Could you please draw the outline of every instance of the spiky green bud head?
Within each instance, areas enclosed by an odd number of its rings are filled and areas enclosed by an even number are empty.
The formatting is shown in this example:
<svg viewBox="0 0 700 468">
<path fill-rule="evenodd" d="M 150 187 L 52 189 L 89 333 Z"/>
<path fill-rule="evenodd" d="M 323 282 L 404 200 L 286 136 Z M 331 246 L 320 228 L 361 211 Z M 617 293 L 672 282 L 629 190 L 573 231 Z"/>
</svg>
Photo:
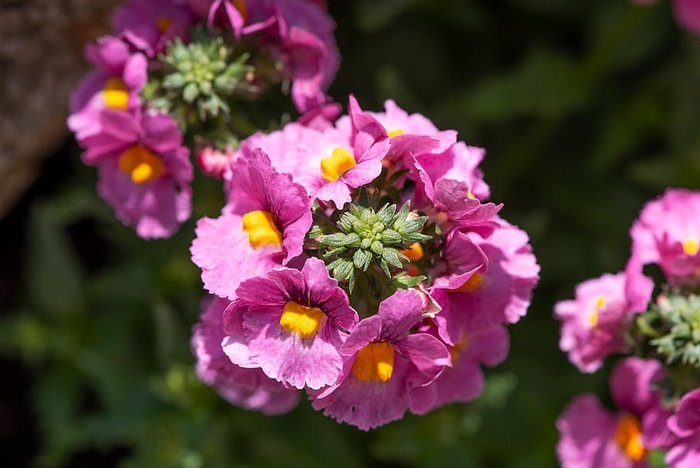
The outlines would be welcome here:
<svg viewBox="0 0 700 468">
<path fill-rule="evenodd" d="M 402 261 L 409 261 L 401 252 L 414 243 L 427 241 L 432 237 L 419 233 L 427 219 L 410 212 L 410 203 L 406 203 L 397 213 L 395 205 L 386 204 L 378 210 L 357 204 L 350 204 L 345 212 L 341 214 L 336 225 L 338 232 L 328 234 L 316 235 L 321 229 L 311 228 L 322 251 L 322 257 L 333 261 L 327 266 L 339 281 L 351 279 L 347 264 L 353 266 L 353 279 L 361 272 L 366 272 L 373 263 L 388 277 L 392 279 L 392 269 L 399 270 L 403 268 Z"/>
<path fill-rule="evenodd" d="M 661 297 L 649 312 L 655 319 L 651 324 L 654 328 L 656 338 L 651 340 L 650 344 L 656 347 L 656 351 L 665 358 L 668 365 L 678 363 L 692 366 L 700 369 L 700 296 L 692 294 L 688 296 L 673 292 Z"/>
<path fill-rule="evenodd" d="M 246 63 L 249 54 L 238 54 L 219 37 L 205 37 L 201 35 L 188 45 L 178 38 L 169 43 L 165 53 L 158 58 L 164 64 L 165 72 L 161 85 L 167 97 L 195 109 L 200 119 L 215 118 L 221 115 L 228 119 L 230 112 L 229 101 L 234 95 L 255 92 L 256 88 L 251 83 L 250 77 L 254 74 L 255 68 Z M 177 102 L 173 102 L 170 107 L 177 107 Z"/>
</svg>

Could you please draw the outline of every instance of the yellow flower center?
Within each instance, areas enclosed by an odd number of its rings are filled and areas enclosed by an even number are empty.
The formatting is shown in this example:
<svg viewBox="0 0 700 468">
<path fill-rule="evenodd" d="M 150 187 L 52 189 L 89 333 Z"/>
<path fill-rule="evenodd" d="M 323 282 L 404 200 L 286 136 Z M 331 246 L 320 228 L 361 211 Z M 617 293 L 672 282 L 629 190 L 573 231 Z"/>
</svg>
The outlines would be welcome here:
<svg viewBox="0 0 700 468">
<path fill-rule="evenodd" d="M 352 372 L 359 381 L 377 380 L 383 382 L 389 381 L 393 373 L 394 361 L 394 349 L 392 345 L 386 342 L 379 342 L 377 343 L 371 343 L 359 350 L 352 368 Z"/>
<path fill-rule="evenodd" d="M 293 301 L 288 301 L 285 305 L 280 321 L 281 327 L 288 332 L 297 334 L 300 338 L 309 338 L 314 336 L 318 331 L 325 316 L 324 312 L 318 308 L 314 307 L 307 307 L 299 304 Z"/>
<path fill-rule="evenodd" d="M 405 132 L 401 129 L 396 129 L 388 132 L 388 136 L 389 138 L 401 135 L 405 134 L 403 133 Z"/>
<path fill-rule="evenodd" d="M 647 455 L 647 450 L 642 443 L 642 433 L 640 427 L 639 420 L 633 415 L 627 414 L 623 416 L 618 424 L 615 434 L 615 441 L 628 458 L 635 462 L 642 460 Z"/>
<path fill-rule="evenodd" d="M 115 77 L 108 80 L 105 84 L 102 90 L 102 94 L 105 107 L 111 109 L 124 110 L 128 109 L 129 93 L 122 79 Z"/>
<path fill-rule="evenodd" d="M 139 143 L 130 147 L 122 153 L 118 161 L 118 166 L 121 171 L 130 175 L 132 182 L 136 184 L 144 184 L 152 181 L 159 177 L 166 169 L 162 159 L 157 156 L 144 146 Z"/>
<path fill-rule="evenodd" d="M 478 288 L 483 284 L 484 279 L 482 274 L 478 272 L 474 272 L 466 282 L 461 286 L 451 291 L 454 292 L 468 292 Z"/>
<path fill-rule="evenodd" d="M 683 251 L 686 255 L 693 256 L 697 254 L 700 249 L 700 244 L 697 240 L 693 239 L 687 239 L 687 240 L 683 242 Z"/>
<path fill-rule="evenodd" d="M 400 252 L 407 257 L 411 261 L 415 261 L 419 260 L 423 257 L 424 253 L 422 247 L 420 243 L 417 242 L 412 244 L 406 249 Z"/>
<path fill-rule="evenodd" d="M 336 181 L 344 174 L 351 169 L 356 166 L 356 162 L 352 154 L 345 149 L 340 147 L 335 148 L 331 156 L 321 160 L 321 170 L 324 178 L 329 181 Z"/>
<path fill-rule="evenodd" d="M 598 323 L 599 315 L 600 310 L 605 306 L 606 302 L 606 298 L 603 296 L 599 296 L 596 300 L 594 308 L 589 318 L 589 323 L 592 328 L 596 327 Z"/>
<path fill-rule="evenodd" d="M 255 210 L 245 214 L 242 219 L 243 229 L 248 235 L 249 242 L 252 247 L 257 248 L 267 245 L 276 245 L 278 246 L 282 244 L 282 235 L 276 226 L 270 212 L 259 210 Z"/>
</svg>

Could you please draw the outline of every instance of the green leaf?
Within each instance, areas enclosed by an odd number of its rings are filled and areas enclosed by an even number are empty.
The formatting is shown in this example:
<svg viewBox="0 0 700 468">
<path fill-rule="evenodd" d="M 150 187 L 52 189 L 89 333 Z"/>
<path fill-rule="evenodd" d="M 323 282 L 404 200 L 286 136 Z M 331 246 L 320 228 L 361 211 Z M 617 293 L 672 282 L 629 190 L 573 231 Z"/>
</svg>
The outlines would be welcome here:
<svg viewBox="0 0 700 468">
<path fill-rule="evenodd" d="M 62 227 L 56 220 L 50 205 L 36 207 L 32 213 L 29 229 L 28 263 L 27 267 L 29 295 L 31 302 L 40 310 L 53 315 L 60 315 L 79 312 L 84 309 L 83 285 L 84 275 L 81 265 Z"/>
<path fill-rule="evenodd" d="M 589 90 L 580 64 L 566 56 L 549 49 L 539 49 L 527 56 L 518 68 L 499 75 L 487 77 L 480 83 L 470 89 L 464 99 L 464 104 L 475 118 L 484 120 L 501 121 L 510 120 L 520 116 L 533 115 L 544 117 L 556 117 L 576 110 L 585 105 Z"/>
</svg>

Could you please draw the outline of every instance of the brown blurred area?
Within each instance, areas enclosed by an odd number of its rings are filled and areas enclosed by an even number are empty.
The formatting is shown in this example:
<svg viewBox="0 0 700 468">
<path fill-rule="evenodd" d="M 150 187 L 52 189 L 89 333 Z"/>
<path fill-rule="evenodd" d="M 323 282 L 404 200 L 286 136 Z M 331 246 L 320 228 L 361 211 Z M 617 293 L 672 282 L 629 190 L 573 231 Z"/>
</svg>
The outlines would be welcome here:
<svg viewBox="0 0 700 468">
<path fill-rule="evenodd" d="M 43 160 L 64 146 L 69 135 L 66 123 L 69 96 L 72 90 L 89 68 L 83 57 L 83 49 L 86 43 L 109 31 L 109 14 L 118 0 L 0 0 L 0 219 L 6 216 L 36 178 Z"/>
</svg>

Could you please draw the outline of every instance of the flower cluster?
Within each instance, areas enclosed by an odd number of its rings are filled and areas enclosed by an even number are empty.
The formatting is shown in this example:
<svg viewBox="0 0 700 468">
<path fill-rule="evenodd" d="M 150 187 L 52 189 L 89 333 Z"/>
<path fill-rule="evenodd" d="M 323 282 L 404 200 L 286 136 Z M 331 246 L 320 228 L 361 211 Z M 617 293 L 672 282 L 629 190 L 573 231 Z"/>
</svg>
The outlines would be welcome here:
<svg viewBox="0 0 700 468">
<path fill-rule="evenodd" d="M 649 450 L 664 450 L 667 463 L 672 467 L 700 467 L 700 403 L 700 239 L 700 193 L 683 189 L 668 189 L 664 195 L 646 204 L 631 229 L 632 246 L 630 258 L 624 272 L 609 274 L 578 284 L 574 300 L 558 302 L 554 313 L 562 322 L 560 346 L 568 355 L 571 362 L 583 372 L 593 372 L 600 368 L 606 358 L 615 353 L 636 354 L 617 364 L 611 379 L 611 388 L 615 402 L 621 412 L 610 416 L 591 395 L 578 397 L 557 422 L 562 436 L 557 451 L 563 466 L 636 466 L 644 463 Z M 655 282 L 648 275 L 650 269 L 657 269 L 659 279 L 654 300 Z"/>
<path fill-rule="evenodd" d="M 448 403 L 469 401 L 480 394 L 484 386 L 482 365 L 493 366 L 504 360 L 510 347 L 507 325 L 517 322 L 526 312 L 540 272 L 526 234 L 497 215 L 502 206 L 485 201 L 490 193 L 479 167 L 485 151 L 457 141 L 455 131 L 440 131 L 422 115 L 410 115 L 388 100 L 383 113 L 366 112 L 351 96 L 347 114 L 333 123 L 319 118 L 310 119 L 313 124 L 293 122 L 272 133 L 258 132 L 241 142 L 224 174 L 227 202 L 218 218 L 200 218 L 191 248 L 192 259 L 201 269 L 205 288 L 214 296 L 204 309 L 192 341 L 199 377 L 235 405 L 276 414 L 292 409 L 303 389 L 315 408 L 334 419 L 367 430 L 401 418 L 408 411 L 421 415 Z"/>
<path fill-rule="evenodd" d="M 114 207 L 117 217 L 126 225 L 133 226 L 141 238 L 159 238 L 171 236 L 191 214 L 193 166 L 188 157 L 193 149 L 206 174 L 222 175 L 221 160 L 247 131 L 234 128 L 234 121 L 244 128 L 245 116 L 237 109 L 240 102 L 257 98 L 272 85 L 291 83 L 292 100 L 300 112 L 307 112 L 328 102 L 325 91 L 338 68 L 339 58 L 333 35 L 335 24 L 318 2 L 311 0 L 251 0 L 247 1 L 213 0 L 127 0 L 113 14 L 111 35 L 101 37 L 86 48 L 86 59 L 95 67 L 79 84 L 71 99 L 68 124 L 84 151 L 83 162 L 99 170 L 99 194 Z"/>
<path fill-rule="evenodd" d="M 99 169 L 99 194 L 114 207 L 117 217 L 144 238 L 170 237 L 192 214 L 193 153 L 202 173 L 222 179 L 226 201 L 219 217 L 199 219 L 191 248 L 192 260 L 200 269 L 205 288 L 210 294 L 190 342 L 197 359 L 197 375 L 234 405 L 276 415 L 295 408 L 304 390 L 314 407 L 337 420 L 367 430 L 401 418 L 408 410 L 419 415 L 449 403 L 469 401 L 480 394 L 484 385 L 482 366 L 495 366 L 505 359 L 509 348 L 508 326 L 525 315 L 540 271 L 525 233 L 498 216 L 502 206 L 487 201 L 490 192 L 479 167 L 485 151 L 458 141 L 456 131 L 439 131 L 426 117 L 408 114 L 388 100 L 382 113 L 367 112 L 350 96 L 347 115 L 324 94 L 340 63 L 332 32 L 336 29 L 322 2 L 311 0 L 127 0 L 113 15 L 113 33 L 87 47 L 87 58 L 95 67 L 74 92 L 68 123 L 84 151 L 82 161 Z M 241 105 L 281 83 L 302 116 L 273 132 L 258 131 Z"/>
</svg>

